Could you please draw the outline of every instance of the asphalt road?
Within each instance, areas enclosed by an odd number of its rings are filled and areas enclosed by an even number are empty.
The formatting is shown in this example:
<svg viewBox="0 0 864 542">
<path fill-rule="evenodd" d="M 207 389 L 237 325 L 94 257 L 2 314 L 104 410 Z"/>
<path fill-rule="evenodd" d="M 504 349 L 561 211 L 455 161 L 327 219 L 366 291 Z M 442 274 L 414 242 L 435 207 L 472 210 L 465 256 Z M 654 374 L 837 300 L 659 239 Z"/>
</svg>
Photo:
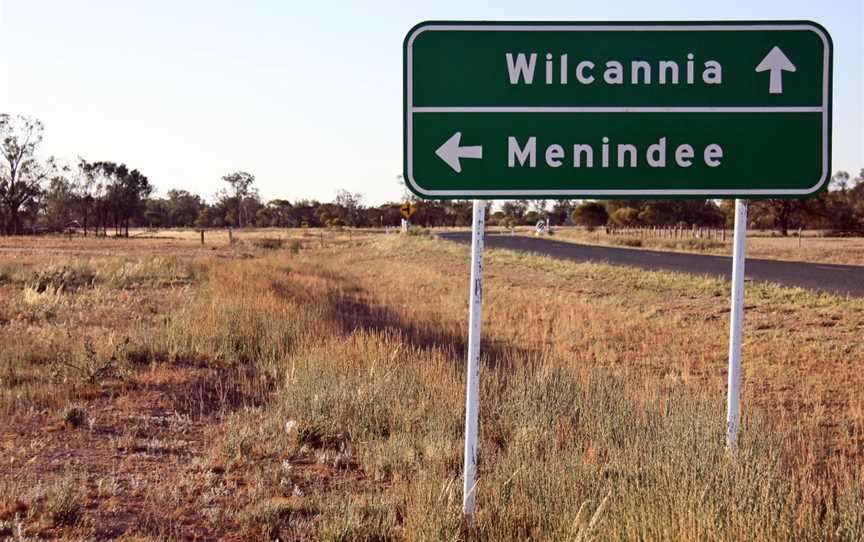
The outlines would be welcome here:
<svg viewBox="0 0 864 542">
<path fill-rule="evenodd" d="M 731 257 L 577 244 L 546 239 L 486 232 L 486 246 L 537 253 L 555 258 L 584 262 L 599 262 L 645 269 L 670 271 L 729 278 L 731 277 L 732 261 Z M 864 297 L 864 267 L 858 266 L 808 263 L 747 258 L 745 266 L 745 277 L 754 281 L 770 282 L 844 295 Z M 438 235 L 443 239 L 463 243 L 470 243 L 470 232 L 446 232 Z"/>
</svg>

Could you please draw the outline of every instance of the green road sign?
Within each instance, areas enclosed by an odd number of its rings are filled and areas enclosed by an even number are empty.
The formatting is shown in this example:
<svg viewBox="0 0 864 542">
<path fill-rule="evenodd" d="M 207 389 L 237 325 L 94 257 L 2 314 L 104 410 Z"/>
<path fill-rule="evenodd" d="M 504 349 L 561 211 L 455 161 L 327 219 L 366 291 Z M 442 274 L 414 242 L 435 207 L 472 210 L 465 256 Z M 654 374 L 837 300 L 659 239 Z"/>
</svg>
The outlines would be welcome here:
<svg viewBox="0 0 864 542">
<path fill-rule="evenodd" d="M 413 27 L 404 40 L 404 177 L 412 192 L 424 198 L 718 198 L 805 197 L 825 187 L 830 176 L 832 43 L 828 32 L 815 22 L 762 22 L 636 23 L 598 23 L 516 22 L 498 23 L 426 22 Z"/>
</svg>

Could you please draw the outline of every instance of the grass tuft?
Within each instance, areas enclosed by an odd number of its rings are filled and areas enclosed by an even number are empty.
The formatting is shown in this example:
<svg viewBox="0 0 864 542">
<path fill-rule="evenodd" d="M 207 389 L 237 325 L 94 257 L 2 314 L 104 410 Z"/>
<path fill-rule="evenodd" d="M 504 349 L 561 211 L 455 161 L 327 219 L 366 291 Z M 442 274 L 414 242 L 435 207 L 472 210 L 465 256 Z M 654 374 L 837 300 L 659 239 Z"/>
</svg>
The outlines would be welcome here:
<svg viewBox="0 0 864 542">
<path fill-rule="evenodd" d="M 318 513 L 316 509 L 300 503 L 295 499 L 273 499 L 251 505 L 239 514 L 238 520 L 245 535 L 248 539 L 271 540 L 291 540 L 308 531 L 310 519 Z"/>
<path fill-rule="evenodd" d="M 60 416 L 66 426 L 77 429 L 88 425 L 89 419 L 87 411 L 81 406 L 77 405 L 73 405 L 65 408 Z"/>
<path fill-rule="evenodd" d="M 285 243 L 285 240 L 280 238 L 265 237 L 252 240 L 252 244 L 257 248 L 267 250 L 275 250 L 282 249 Z"/>
<path fill-rule="evenodd" d="M 52 526 L 73 526 L 79 524 L 84 515 L 84 501 L 74 477 L 66 476 L 55 485 L 44 503 L 43 514 Z"/>
</svg>

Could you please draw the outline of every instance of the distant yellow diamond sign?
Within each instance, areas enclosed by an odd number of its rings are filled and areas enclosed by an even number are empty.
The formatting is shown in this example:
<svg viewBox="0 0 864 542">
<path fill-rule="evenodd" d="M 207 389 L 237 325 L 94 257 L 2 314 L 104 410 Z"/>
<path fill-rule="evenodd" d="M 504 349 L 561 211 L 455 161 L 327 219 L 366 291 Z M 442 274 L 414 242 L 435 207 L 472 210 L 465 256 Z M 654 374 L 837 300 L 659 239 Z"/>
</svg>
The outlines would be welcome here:
<svg viewBox="0 0 864 542">
<path fill-rule="evenodd" d="M 416 211 L 416 205 L 409 201 L 404 203 L 400 208 L 400 212 L 405 219 L 410 219 Z"/>
</svg>

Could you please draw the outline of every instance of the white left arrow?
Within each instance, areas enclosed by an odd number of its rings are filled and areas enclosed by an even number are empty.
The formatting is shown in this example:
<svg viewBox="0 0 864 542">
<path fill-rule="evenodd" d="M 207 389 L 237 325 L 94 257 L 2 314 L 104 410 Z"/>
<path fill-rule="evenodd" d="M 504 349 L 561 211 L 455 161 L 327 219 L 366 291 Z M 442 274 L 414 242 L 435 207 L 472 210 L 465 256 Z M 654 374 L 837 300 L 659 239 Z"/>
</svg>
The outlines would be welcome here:
<svg viewBox="0 0 864 542">
<path fill-rule="evenodd" d="M 782 81 L 782 71 L 796 72 L 796 68 L 779 47 L 774 46 L 754 70 L 757 72 L 770 71 L 769 93 L 774 94 L 782 94 L 783 90 Z"/>
<path fill-rule="evenodd" d="M 461 136 L 461 132 L 456 132 L 434 152 L 457 173 L 461 172 L 461 158 L 482 159 L 482 146 L 460 146 Z"/>
</svg>

